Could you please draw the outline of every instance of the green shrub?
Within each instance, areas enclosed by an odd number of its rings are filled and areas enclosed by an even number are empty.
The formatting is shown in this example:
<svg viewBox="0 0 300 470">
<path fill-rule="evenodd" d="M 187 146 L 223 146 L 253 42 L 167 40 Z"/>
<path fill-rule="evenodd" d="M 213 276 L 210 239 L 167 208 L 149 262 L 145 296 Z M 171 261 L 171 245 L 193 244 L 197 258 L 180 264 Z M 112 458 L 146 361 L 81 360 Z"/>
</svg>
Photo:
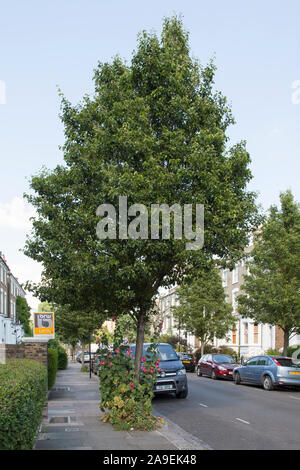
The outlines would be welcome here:
<svg viewBox="0 0 300 470">
<path fill-rule="evenodd" d="M 47 370 L 43 365 L 34 360 L 22 359 L 11 359 L 5 364 L 0 366 L 0 450 L 25 450 L 32 449 L 37 431 L 42 417 L 42 410 L 45 402 L 47 390 Z"/>
<path fill-rule="evenodd" d="M 48 348 L 48 389 L 52 388 L 55 382 L 57 369 L 58 365 L 58 349 Z"/>
<path fill-rule="evenodd" d="M 292 357 L 293 353 L 299 349 L 300 349 L 300 345 L 292 345 L 294 346 L 289 346 L 287 349 L 287 355 L 288 357 Z M 300 356 L 300 355 L 298 355 L 298 359 Z"/>
<path fill-rule="evenodd" d="M 278 356 L 276 355 L 280 356 L 283 354 L 281 353 L 276 349 L 269 348 L 265 353 L 265 355 L 267 355 L 274 356 L 272 355 Z"/>
<path fill-rule="evenodd" d="M 63 370 L 67 369 L 68 363 L 68 358 L 67 353 L 65 349 L 61 347 L 59 347 L 57 351 L 58 351 L 58 370 Z"/>
</svg>

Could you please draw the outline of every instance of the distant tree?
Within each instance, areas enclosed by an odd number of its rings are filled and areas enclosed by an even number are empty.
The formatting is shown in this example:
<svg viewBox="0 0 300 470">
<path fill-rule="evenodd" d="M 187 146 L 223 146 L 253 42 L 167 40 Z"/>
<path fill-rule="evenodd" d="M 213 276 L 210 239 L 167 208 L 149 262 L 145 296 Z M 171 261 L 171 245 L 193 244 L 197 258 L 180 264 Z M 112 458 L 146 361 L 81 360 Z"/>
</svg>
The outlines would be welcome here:
<svg viewBox="0 0 300 470">
<path fill-rule="evenodd" d="M 18 296 L 16 300 L 16 314 L 18 319 L 22 325 L 24 332 L 26 336 L 32 336 L 32 329 L 30 321 L 31 311 L 30 313 L 30 308 L 28 304 L 26 299 L 20 296 Z"/>
<path fill-rule="evenodd" d="M 52 312 L 56 309 L 55 308 L 51 303 L 47 302 L 41 302 L 38 306 L 38 312 Z"/>
<path fill-rule="evenodd" d="M 243 292 L 238 298 L 239 312 L 242 316 L 252 318 L 255 322 L 276 325 L 284 331 L 284 343 L 283 352 L 286 356 L 290 336 L 300 332 L 300 208 L 299 203 L 295 202 L 291 191 L 287 191 L 280 194 L 281 209 L 271 205 L 268 216 L 260 231 L 256 234 L 254 248 L 251 252 L 251 257 L 247 263 L 250 274 L 245 276 L 242 288 Z"/>
<path fill-rule="evenodd" d="M 55 329 L 60 340 L 71 345 L 73 349 L 79 341 L 82 347 L 83 353 L 86 345 L 92 336 L 101 326 L 104 320 L 104 316 L 101 321 L 98 313 L 94 311 L 74 311 L 68 306 L 57 306 L 55 316 Z M 82 369 L 84 366 L 84 354 L 82 354 Z"/>
<path fill-rule="evenodd" d="M 172 308 L 175 319 L 182 326 L 180 327 L 195 335 L 200 339 L 201 347 L 201 353 L 203 354 L 205 346 L 216 338 L 224 338 L 235 323 L 236 319 L 232 313 L 232 307 L 227 303 L 219 271 L 216 267 L 210 265 L 194 273 L 194 275 L 186 278 L 176 292 L 178 297 L 179 305 Z"/>
</svg>

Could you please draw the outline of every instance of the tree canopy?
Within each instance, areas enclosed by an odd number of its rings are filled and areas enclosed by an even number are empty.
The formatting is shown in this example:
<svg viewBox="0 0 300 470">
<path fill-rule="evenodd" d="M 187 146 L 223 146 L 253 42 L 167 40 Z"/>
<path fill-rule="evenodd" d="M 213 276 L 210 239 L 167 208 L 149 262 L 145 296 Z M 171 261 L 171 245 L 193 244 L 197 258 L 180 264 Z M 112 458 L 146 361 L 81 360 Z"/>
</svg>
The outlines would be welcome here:
<svg viewBox="0 0 300 470">
<path fill-rule="evenodd" d="M 94 75 L 95 91 L 93 97 L 85 96 L 79 105 L 74 106 L 62 95 L 61 118 L 65 129 L 64 164 L 52 170 L 44 169 L 31 179 L 31 193 L 25 196 L 36 209 L 37 215 L 33 220 L 33 231 L 26 241 L 25 254 L 44 264 L 41 284 L 30 287 L 42 300 L 70 305 L 72 310 L 82 311 L 86 309 L 118 315 L 127 313 L 137 320 L 136 368 L 139 372 L 145 325 L 154 306 L 154 299 L 160 286 L 166 287 L 179 282 L 188 271 L 195 268 L 205 257 L 218 256 L 221 260 L 239 258 L 249 234 L 257 222 L 255 195 L 247 190 L 247 184 L 252 176 L 249 168 L 250 158 L 243 141 L 230 147 L 226 132 L 233 119 L 225 97 L 219 92 L 213 90 L 215 66 L 212 62 L 203 67 L 190 54 L 188 36 L 179 17 L 164 19 L 161 39 L 154 33 L 141 32 L 129 66 L 117 56 L 111 63 L 99 63 Z M 169 239 L 140 239 L 120 238 L 99 240 L 96 235 L 96 227 L 99 221 L 96 211 L 100 204 L 111 204 L 116 208 L 118 232 L 125 229 L 119 219 L 119 196 L 127 196 L 128 206 L 143 204 L 149 211 L 152 204 L 205 204 L 205 242 L 202 250 L 185 250 L 186 239 L 176 240 L 172 231 Z M 127 216 L 127 224 L 133 222 L 132 214 Z"/>
</svg>

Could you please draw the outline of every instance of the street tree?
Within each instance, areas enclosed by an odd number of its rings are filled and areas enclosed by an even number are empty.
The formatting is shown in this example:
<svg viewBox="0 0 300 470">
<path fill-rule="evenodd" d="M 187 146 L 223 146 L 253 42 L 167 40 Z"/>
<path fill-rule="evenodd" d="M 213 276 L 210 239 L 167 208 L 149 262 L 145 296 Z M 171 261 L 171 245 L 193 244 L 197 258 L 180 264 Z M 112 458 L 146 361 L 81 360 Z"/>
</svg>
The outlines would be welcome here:
<svg viewBox="0 0 300 470">
<path fill-rule="evenodd" d="M 290 337 L 295 334 L 300 333 L 300 206 L 294 199 L 293 194 L 289 190 L 280 194 L 281 207 L 271 206 L 265 222 L 255 236 L 255 242 L 248 261 L 249 274 L 245 275 L 242 289 L 244 293 L 238 296 L 239 313 L 245 317 L 252 318 L 255 322 L 279 326 L 284 331 L 284 339 L 283 354 L 286 355 Z"/>
<path fill-rule="evenodd" d="M 129 65 L 117 57 L 110 63 L 99 63 L 94 75 L 95 91 L 93 97 L 85 96 L 79 105 L 74 106 L 62 95 L 61 117 L 65 127 L 64 164 L 51 171 L 45 169 L 31 179 L 31 192 L 26 198 L 36 209 L 37 215 L 33 220 L 33 231 L 26 244 L 25 253 L 43 264 L 42 282 L 38 285 L 31 285 L 31 289 L 43 300 L 71 305 L 72 310 L 94 309 L 100 313 L 107 310 L 111 316 L 129 314 L 136 320 L 136 345 L 135 368 L 139 376 L 145 327 L 154 310 L 154 301 L 159 289 L 180 282 L 183 276 L 206 257 L 217 256 L 222 260 L 239 258 L 251 231 L 257 222 L 255 195 L 247 190 L 247 185 L 252 176 L 249 168 L 250 158 L 243 141 L 229 147 L 227 130 L 233 119 L 225 97 L 219 92 L 213 90 L 215 66 L 212 62 L 203 67 L 190 54 L 188 36 L 179 17 L 164 20 L 161 39 L 154 33 L 143 32 L 139 35 L 137 48 Z M 175 238 L 174 229 L 163 240 L 161 220 L 158 235 L 151 238 L 151 230 L 148 225 L 148 237 L 142 239 L 140 234 L 142 222 L 137 215 L 141 209 L 134 204 L 144 204 L 149 214 L 152 204 L 180 205 L 192 204 L 194 217 L 197 203 L 205 206 L 205 242 L 202 250 L 186 250 L 189 235 L 183 234 L 182 239 Z M 96 227 L 101 220 L 97 208 L 103 204 L 112 204 L 116 217 L 107 220 L 107 237 L 97 238 Z M 131 211 L 123 220 L 119 206 L 120 196 L 126 197 Z M 130 237 L 127 228 L 129 224 L 136 237 Z"/>
<path fill-rule="evenodd" d="M 17 296 L 16 301 L 16 315 L 22 326 L 25 334 L 26 336 L 32 335 L 32 327 L 30 323 L 30 318 L 31 314 L 29 305 L 28 304 L 26 299 L 20 296 Z"/>
<path fill-rule="evenodd" d="M 71 310 L 69 305 L 55 307 L 55 329 L 58 337 L 61 341 L 71 345 L 73 350 L 80 341 L 82 348 L 82 369 L 84 366 L 84 352 L 86 344 L 89 342 L 92 336 L 102 325 L 104 318 L 99 316 L 98 312 L 92 311 L 77 311 Z"/>
<path fill-rule="evenodd" d="M 236 317 L 232 313 L 232 306 L 226 302 L 226 298 L 220 275 L 219 269 L 212 265 L 208 265 L 200 269 L 192 275 L 185 278 L 183 282 L 176 292 L 178 301 L 178 305 L 172 308 L 176 323 L 183 329 L 199 338 L 201 346 L 201 355 L 203 355 L 205 346 L 209 343 L 213 342 L 214 338 L 224 338 L 233 327 L 236 321 Z"/>
</svg>

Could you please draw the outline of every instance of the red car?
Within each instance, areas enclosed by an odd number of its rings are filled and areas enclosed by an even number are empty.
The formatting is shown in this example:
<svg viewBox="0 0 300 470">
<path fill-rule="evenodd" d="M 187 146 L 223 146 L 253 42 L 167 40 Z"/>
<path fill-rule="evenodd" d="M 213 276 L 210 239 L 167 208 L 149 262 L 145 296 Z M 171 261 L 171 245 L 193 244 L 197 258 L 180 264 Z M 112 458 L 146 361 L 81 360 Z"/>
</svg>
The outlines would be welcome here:
<svg viewBox="0 0 300 470">
<path fill-rule="evenodd" d="M 198 363 L 197 368 L 197 374 L 199 377 L 203 375 L 207 375 L 213 379 L 224 378 L 233 379 L 233 372 L 234 368 L 240 366 L 234 360 L 231 356 L 222 354 L 207 354 L 202 356 Z"/>
</svg>

